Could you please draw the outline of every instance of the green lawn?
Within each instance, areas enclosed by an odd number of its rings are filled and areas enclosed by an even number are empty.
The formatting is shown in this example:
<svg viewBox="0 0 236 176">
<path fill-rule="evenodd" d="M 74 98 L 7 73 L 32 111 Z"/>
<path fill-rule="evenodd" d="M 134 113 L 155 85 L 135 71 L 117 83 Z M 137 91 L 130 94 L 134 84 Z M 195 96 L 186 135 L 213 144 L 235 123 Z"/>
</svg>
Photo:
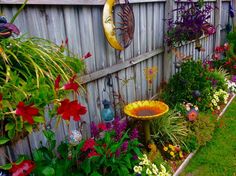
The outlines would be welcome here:
<svg viewBox="0 0 236 176">
<path fill-rule="evenodd" d="M 181 175 L 182 176 L 236 176 L 236 98 L 228 108 L 226 112 L 221 119 L 222 127 L 216 129 L 212 139 L 207 145 L 201 148 L 192 159 L 189 164 Z"/>
</svg>

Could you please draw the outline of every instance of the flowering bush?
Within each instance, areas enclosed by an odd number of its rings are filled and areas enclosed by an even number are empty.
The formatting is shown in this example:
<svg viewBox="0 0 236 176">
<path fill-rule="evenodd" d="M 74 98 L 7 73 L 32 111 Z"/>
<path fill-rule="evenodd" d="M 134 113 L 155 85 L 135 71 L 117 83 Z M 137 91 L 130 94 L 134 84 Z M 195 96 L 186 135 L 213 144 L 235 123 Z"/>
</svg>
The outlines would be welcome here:
<svg viewBox="0 0 236 176">
<path fill-rule="evenodd" d="M 183 157 L 183 152 L 181 150 L 180 146 L 177 145 L 175 146 L 171 144 L 168 145 L 163 147 L 164 156 L 168 159 L 175 160 L 183 159 L 184 155 Z"/>
<path fill-rule="evenodd" d="M 166 40 L 168 46 L 175 47 L 182 44 L 183 42 L 190 41 L 195 39 L 199 39 L 203 34 L 207 35 L 211 35 L 215 33 L 216 31 L 215 27 L 207 21 L 211 16 L 211 12 L 213 9 L 211 5 L 207 4 L 203 5 L 199 3 L 197 4 L 190 0 L 186 3 L 184 3 L 177 8 L 172 11 L 177 13 L 177 17 L 175 21 L 173 18 L 168 19 L 168 28 Z"/>
<path fill-rule="evenodd" d="M 144 154 L 143 157 L 139 158 L 139 164 L 134 166 L 133 168 L 134 172 L 136 175 L 137 176 L 143 176 L 141 175 L 146 176 L 146 175 L 153 176 L 171 176 L 171 175 L 161 163 L 160 165 L 160 169 L 157 168 L 156 164 L 152 163 L 148 158 L 146 154 Z"/>
<path fill-rule="evenodd" d="M 219 91 L 214 92 L 213 97 L 211 101 L 211 102 L 210 106 L 212 111 L 216 110 L 214 109 L 220 110 L 220 106 L 222 103 L 227 104 L 227 101 L 229 96 L 227 92 L 222 90 L 221 88 Z"/>
</svg>

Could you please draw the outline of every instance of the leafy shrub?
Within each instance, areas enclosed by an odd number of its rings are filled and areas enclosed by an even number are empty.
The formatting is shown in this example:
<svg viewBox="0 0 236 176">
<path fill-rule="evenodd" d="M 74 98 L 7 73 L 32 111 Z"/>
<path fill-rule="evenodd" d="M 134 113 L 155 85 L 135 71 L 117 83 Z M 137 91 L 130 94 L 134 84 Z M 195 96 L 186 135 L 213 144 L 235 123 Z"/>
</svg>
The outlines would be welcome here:
<svg viewBox="0 0 236 176">
<path fill-rule="evenodd" d="M 194 123 L 190 124 L 190 129 L 192 130 L 195 135 L 197 139 L 198 144 L 202 146 L 203 145 L 204 145 L 209 141 L 211 140 L 213 132 L 214 132 L 215 126 L 215 122 L 213 118 L 215 118 L 210 115 L 208 116 L 200 114 L 197 120 Z"/>
<path fill-rule="evenodd" d="M 207 73 L 205 69 L 203 67 L 201 62 L 199 61 L 197 62 L 193 61 L 189 61 L 181 64 L 181 70 L 173 76 L 169 81 L 165 90 L 162 94 L 161 96 L 167 104 L 173 107 L 178 103 L 188 102 L 198 106 L 200 110 L 206 110 L 209 106 L 209 105 L 211 98 L 211 83 L 207 78 Z"/>
<path fill-rule="evenodd" d="M 184 140 L 184 144 L 186 144 L 181 146 L 181 147 L 184 153 L 185 152 L 187 153 L 195 151 L 199 146 L 197 138 L 193 132 L 192 132 L 190 133 L 189 133 L 188 137 Z"/>
<path fill-rule="evenodd" d="M 189 131 L 187 127 L 187 122 L 185 119 L 185 117 L 179 116 L 177 112 L 171 111 L 170 112 L 163 116 L 163 117 L 153 120 L 151 124 L 152 137 L 154 141 L 158 144 L 162 143 L 161 144 L 163 145 L 167 143 L 171 143 L 177 145 L 182 143 L 184 138 L 187 136 Z"/>
</svg>

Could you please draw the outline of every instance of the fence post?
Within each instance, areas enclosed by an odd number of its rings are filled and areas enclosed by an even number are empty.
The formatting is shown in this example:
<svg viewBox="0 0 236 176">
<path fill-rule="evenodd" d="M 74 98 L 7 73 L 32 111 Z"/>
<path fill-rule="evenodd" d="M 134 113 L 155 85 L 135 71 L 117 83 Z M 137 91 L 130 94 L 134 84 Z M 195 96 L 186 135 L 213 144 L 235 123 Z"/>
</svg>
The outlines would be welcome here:
<svg viewBox="0 0 236 176">
<path fill-rule="evenodd" d="M 163 67 L 164 73 L 164 81 L 168 81 L 170 77 L 171 73 L 171 69 L 172 65 L 171 66 L 172 51 L 168 51 L 168 47 L 166 43 L 164 43 L 164 60 L 163 64 L 164 63 Z M 166 20 L 172 17 L 173 17 L 173 13 L 172 12 L 174 5 L 175 1 L 173 0 L 166 0 L 165 7 L 165 21 L 164 26 L 165 26 L 164 30 L 164 34 L 165 36 L 168 28 L 168 24 Z"/>
<path fill-rule="evenodd" d="M 236 10 L 236 0 L 233 0 L 232 3 L 233 9 Z M 236 25 L 236 16 L 234 16 L 233 21 L 233 25 L 235 25 Z M 233 27 L 234 27 L 235 26 L 233 26 Z"/>
<path fill-rule="evenodd" d="M 215 16 L 215 22 L 216 30 L 215 43 L 215 47 L 220 45 L 221 39 L 221 20 L 222 4 L 222 0 L 218 0 L 216 1 Z"/>
</svg>

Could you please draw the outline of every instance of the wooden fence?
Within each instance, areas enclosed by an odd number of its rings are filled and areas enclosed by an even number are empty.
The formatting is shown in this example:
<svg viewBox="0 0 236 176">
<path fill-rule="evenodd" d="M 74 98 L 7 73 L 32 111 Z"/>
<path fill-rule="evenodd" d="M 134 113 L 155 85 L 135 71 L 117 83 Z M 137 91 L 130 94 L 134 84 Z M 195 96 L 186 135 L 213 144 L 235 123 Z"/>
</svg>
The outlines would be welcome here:
<svg viewBox="0 0 236 176">
<path fill-rule="evenodd" d="M 105 38 L 102 26 L 102 11 L 105 0 L 50 0 L 30 0 L 24 11 L 20 14 L 15 23 L 21 30 L 21 32 L 49 39 L 59 44 L 68 37 L 69 41 L 68 48 L 80 56 L 88 52 L 92 52 L 92 57 L 86 60 L 87 70 L 87 74 L 81 78 L 87 91 L 87 97 L 79 97 L 80 102 L 86 105 L 88 112 L 83 118 L 87 123 L 83 135 L 87 138 L 90 134 L 89 125 L 92 121 L 97 122 L 101 121 L 100 111 L 102 110 L 101 102 L 104 97 L 114 102 L 120 101 L 112 94 L 113 91 L 121 94 L 125 102 L 130 102 L 148 98 L 148 88 L 144 73 L 145 67 L 158 66 L 158 77 L 154 80 L 151 95 L 155 94 L 161 81 L 176 73 L 175 63 L 177 57 L 168 53 L 164 43 L 165 23 L 164 19 L 168 16 L 168 12 L 176 6 L 175 2 L 171 0 L 130 0 L 133 6 L 135 21 L 135 27 L 134 40 L 128 48 L 124 51 L 118 52 L 111 48 Z M 228 11 L 229 1 L 213 0 L 206 1 L 214 6 L 219 6 L 222 8 L 215 8 L 213 12 L 210 21 L 217 26 L 217 34 L 209 37 L 203 37 L 200 42 L 207 51 L 198 53 L 195 49 L 195 42 L 190 42 L 176 49 L 187 56 L 192 55 L 194 59 L 203 59 L 212 54 L 214 47 L 220 43 L 221 36 L 225 36 L 224 31 L 225 26 L 228 22 Z M 18 154 L 27 154 L 31 155 L 33 149 L 39 146 L 39 141 L 45 142 L 41 132 L 35 132 L 24 139 L 13 145 L 0 148 L 0 150 L 6 153 L 12 161 L 16 160 Z M 23 0 L 0 0 L 1 12 L 10 19 L 16 12 L 19 7 Z M 63 140 L 68 133 L 66 124 L 61 124 L 56 131 L 58 141 Z M 108 96 L 103 94 L 104 85 L 107 79 L 108 74 L 113 82 L 113 87 L 107 87 Z M 7 162 L 3 155 L 0 154 L 0 164 Z M 74 129 L 78 128 L 78 124 L 71 122 L 70 128 Z M 44 114 L 47 114 L 47 107 Z"/>
</svg>

